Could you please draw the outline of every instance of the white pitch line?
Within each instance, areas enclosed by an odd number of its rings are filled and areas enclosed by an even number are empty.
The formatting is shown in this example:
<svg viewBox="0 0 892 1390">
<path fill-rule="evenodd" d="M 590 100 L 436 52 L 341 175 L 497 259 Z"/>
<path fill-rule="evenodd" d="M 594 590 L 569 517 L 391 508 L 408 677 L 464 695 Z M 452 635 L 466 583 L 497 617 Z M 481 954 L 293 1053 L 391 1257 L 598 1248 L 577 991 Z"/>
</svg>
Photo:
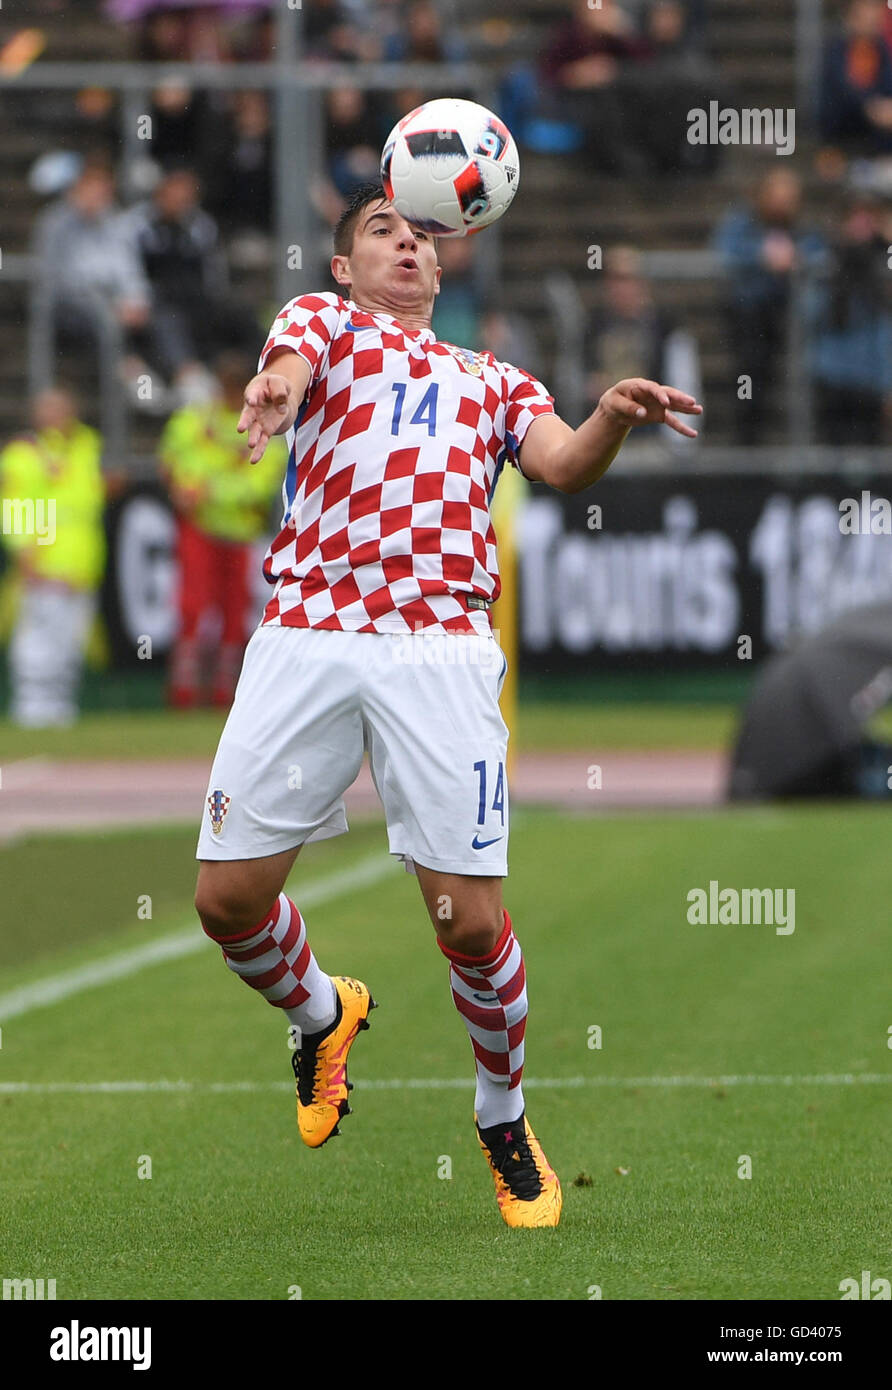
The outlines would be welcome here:
<svg viewBox="0 0 892 1390">
<path fill-rule="evenodd" d="M 68 998 L 83 991 L 130 976 L 159 963 L 188 956 L 214 944 L 203 932 L 196 918 L 194 926 L 160 938 L 145 945 L 125 950 L 88 965 L 62 972 L 0 995 L 0 1023 Z M 309 908 L 329 901 L 343 894 L 379 881 L 394 871 L 396 861 L 379 853 L 362 860 L 350 869 L 302 885 L 298 894 L 300 906 Z"/>
<path fill-rule="evenodd" d="M 719 1086 L 762 1085 L 776 1086 L 815 1085 L 836 1086 L 891 1083 L 892 1073 L 849 1073 L 817 1075 L 735 1075 L 714 1077 L 684 1076 L 523 1078 L 524 1088 L 552 1089 L 597 1087 L 712 1088 Z M 131 1080 L 96 1082 L 0 1082 L 0 1095 L 35 1094 L 202 1093 L 214 1094 L 240 1092 L 252 1093 L 294 1091 L 294 1081 L 266 1081 L 198 1082 L 183 1080 Z M 474 1082 L 472 1078 L 453 1078 L 368 1079 L 356 1082 L 356 1090 L 461 1090 L 473 1088 Z"/>
</svg>

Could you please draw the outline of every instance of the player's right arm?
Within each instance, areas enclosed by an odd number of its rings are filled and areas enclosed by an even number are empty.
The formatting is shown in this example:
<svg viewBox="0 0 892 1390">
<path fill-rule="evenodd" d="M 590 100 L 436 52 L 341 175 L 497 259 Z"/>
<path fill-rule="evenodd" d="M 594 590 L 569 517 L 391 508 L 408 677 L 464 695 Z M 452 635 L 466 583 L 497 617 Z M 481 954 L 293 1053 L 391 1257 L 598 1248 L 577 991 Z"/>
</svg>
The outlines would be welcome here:
<svg viewBox="0 0 892 1390">
<path fill-rule="evenodd" d="M 247 432 L 250 462 L 257 463 L 261 459 L 272 436 L 285 433 L 293 426 L 311 378 L 311 368 L 307 360 L 297 352 L 281 346 L 271 352 L 262 371 L 249 382 L 244 393 L 245 404 L 237 428 L 240 433 Z"/>
</svg>

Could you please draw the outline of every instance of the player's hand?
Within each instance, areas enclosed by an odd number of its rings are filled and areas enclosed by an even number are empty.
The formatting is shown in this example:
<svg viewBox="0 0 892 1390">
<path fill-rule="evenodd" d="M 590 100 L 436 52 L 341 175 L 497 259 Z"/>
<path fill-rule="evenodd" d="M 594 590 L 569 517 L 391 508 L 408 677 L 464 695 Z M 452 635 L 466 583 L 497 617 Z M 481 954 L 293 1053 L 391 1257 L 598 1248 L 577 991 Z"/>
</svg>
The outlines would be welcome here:
<svg viewBox="0 0 892 1390">
<path fill-rule="evenodd" d="M 281 432 L 294 421 L 294 392 L 291 382 L 283 375 L 265 371 L 251 380 L 245 390 L 244 397 L 245 404 L 237 426 L 238 432 L 248 434 L 247 444 L 250 451 L 249 459 L 252 464 L 260 461 L 272 436 Z"/>
<path fill-rule="evenodd" d="M 695 438 L 699 432 L 677 418 L 676 413 L 699 416 L 703 408 L 692 396 L 665 385 L 641 378 L 622 380 L 606 391 L 600 400 L 598 408 L 610 418 L 629 426 L 657 423 L 665 424 L 683 436 Z"/>
</svg>

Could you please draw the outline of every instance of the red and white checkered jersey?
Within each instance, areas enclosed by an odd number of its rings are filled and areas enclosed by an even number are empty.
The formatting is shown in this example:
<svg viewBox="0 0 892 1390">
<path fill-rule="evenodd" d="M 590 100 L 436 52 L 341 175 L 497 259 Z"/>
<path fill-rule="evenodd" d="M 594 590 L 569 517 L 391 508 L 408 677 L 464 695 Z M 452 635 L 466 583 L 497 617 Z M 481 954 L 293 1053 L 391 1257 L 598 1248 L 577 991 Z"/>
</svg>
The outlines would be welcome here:
<svg viewBox="0 0 892 1390">
<path fill-rule="evenodd" d="M 267 552 L 263 573 L 276 588 L 264 611 L 263 624 L 388 633 L 417 631 L 490 632 L 489 611 L 467 606 L 467 594 L 494 601 L 500 589 L 494 533 L 488 505 L 504 461 L 517 465 L 517 452 L 534 417 L 555 412 L 553 398 L 533 375 L 492 357 L 438 341 L 432 329 L 409 330 L 388 314 L 367 311 L 333 293 L 300 295 L 281 310 L 260 356 L 260 371 L 276 347 L 290 347 L 306 359 L 313 373 L 294 425 L 287 435 L 289 461 L 283 491 L 285 509 L 282 528 Z"/>
</svg>

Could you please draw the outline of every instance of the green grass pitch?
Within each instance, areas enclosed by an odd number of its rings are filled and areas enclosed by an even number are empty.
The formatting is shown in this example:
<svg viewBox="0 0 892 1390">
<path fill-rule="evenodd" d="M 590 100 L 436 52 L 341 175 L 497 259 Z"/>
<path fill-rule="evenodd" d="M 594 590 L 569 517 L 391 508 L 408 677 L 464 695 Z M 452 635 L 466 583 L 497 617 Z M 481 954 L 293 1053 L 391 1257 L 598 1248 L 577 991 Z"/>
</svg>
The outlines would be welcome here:
<svg viewBox="0 0 892 1390">
<path fill-rule="evenodd" d="M 888 910 L 892 886 L 886 810 L 829 808 L 590 818 L 517 811 L 506 896 L 527 960 L 531 1012 L 527 1035 L 528 1112 L 564 1185 L 564 1217 L 557 1231 L 512 1231 L 503 1226 L 472 1125 L 472 1055 L 414 879 L 396 867 L 306 910 L 312 943 L 323 968 L 365 978 L 382 1005 L 351 1055 L 354 1112 L 323 1151 L 307 1152 L 298 1140 L 283 1020 L 231 975 L 212 945 L 0 1020 L 1 1277 L 56 1278 L 58 1299 L 289 1299 L 500 1299 L 587 1300 L 597 1284 L 604 1300 L 838 1299 L 841 1279 L 889 1275 L 888 1121 L 892 1064 L 888 1043 Z M 197 927 L 191 908 L 195 828 L 37 839 L 0 849 L 4 920 L 0 996 Z M 709 883 L 796 889 L 796 932 L 780 937 L 768 926 L 690 926 L 686 893 Z M 364 822 L 345 837 L 306 850 L 290 891 L 387 857 L 382 826 Z M 183 1083 L 168 1089 L 96 1092 L 101 1083 Z M 743 1077 L 771 1079 L 699 1085 L 653 1079 Z M 846 1073 L 875 1076 L 871 1084 L 829 1081 Z M 137 917 L 140 896 L 152 896 L 152 920 Z M 602 1028 L 602 1048 L 589 1048 L 590 1026 Z M 737 1176 L 743 1154 L 752 1160 L 752 1178 Z"/>
<path fill-rule="evenodd" d="M 519 749 L 532 752 L 567 751 L 589 748 L 709 749 L 729 746 L 737 722 L 736 710 L 728 705 L 622 703 L 590 704 L 536 701 L 520 704 L 516 734 Z M 71 728 L 32 731 L 19 729 L 0 717 L 0 764 L 27 757 L 70 758 L 165 758 L 212 756 L 224 722 L 224 714 L 206 710 L 182 712 L 173 717 L 166 709 L 140 711 L 107 711 L 86 714 Z"/>
</svg>

